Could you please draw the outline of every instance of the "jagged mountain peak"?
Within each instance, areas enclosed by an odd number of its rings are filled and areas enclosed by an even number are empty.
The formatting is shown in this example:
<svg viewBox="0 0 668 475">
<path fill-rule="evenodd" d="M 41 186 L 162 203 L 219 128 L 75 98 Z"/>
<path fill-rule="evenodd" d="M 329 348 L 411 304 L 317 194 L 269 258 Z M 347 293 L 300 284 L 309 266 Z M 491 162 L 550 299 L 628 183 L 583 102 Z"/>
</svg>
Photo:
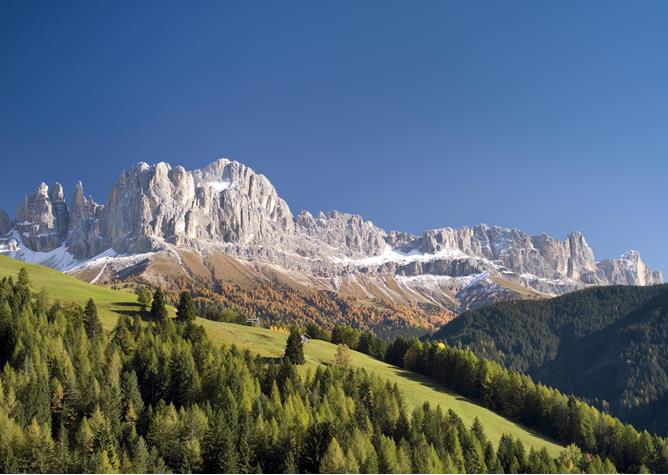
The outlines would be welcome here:
<svg viewBox="0 0 668 475">
<path fill-rule="evenodd" d="M 644 285 L 662 282 L 662 273 L 651 271 L 634 251 L 617 258 L 595 262 L 593 251 L 580 231 L 574 231 L 560 241 L 546 234 L 531 235 L 518 229 L 482 224 L 458 228 L 448 227 L 429 229 L 419 235 L 398 231 L 388 232 L 357 214 L 335 210 L 313 214 L 305 210 L 295 217 L 268 178 L 242 163 L 222 157 L 200 169 L 190 171 L 179 165 L 140 162 L 120 174 L 103 206 L 86 196 L 81 181 L 74 187 L 70 207 L 65 203 L 63 187 L 56 182 L 50 189 L 44 182 L 18 206 L 15 225 L 0 214 L 0 232 L 19 241 L 11 249 L 24 248 L 31 252 L 8 251 L 9 246 L 0 241 L 0 249 L 19 257 L 83 266 L 97 255 L 111 256 L 163 252 L 174 257 L 179 249 L 189 249 L 202 256 L 222 252 L 256 267 L 270 266 L 308 284 L 361 296 L 405 303 L 423 303 L 448 306 L 471 305 L 522 293 L 523 288 L 544 293 L 559 294 L 584 286 L 614 283 Z M 58 259 L 45 260 L 54 252 L 58 252 Z"/>
</svg>

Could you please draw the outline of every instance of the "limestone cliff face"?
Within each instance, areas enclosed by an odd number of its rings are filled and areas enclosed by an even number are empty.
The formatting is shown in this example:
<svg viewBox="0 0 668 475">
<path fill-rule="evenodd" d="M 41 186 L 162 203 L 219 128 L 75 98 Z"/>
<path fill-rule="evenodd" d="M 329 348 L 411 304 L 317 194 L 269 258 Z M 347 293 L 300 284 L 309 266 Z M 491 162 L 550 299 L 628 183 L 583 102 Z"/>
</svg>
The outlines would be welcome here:
<svg viewBox="0 0 668 475">
<path fill-rule="evenodd" d="M 215 251 L 237 257 L 257 267 L 270 266 L 282 269 L 303 282 L 314 282 L 336 291 L 348 291 L 370 298 L 401 299 L 439 305 L 459 301 L 471 305 L 477 300 L 507 298 L 514 285 L 548 294 L 559 294 L 588 285 L 622 284 L 647 285 L 663 282 L 663 276 L 647 267 L 635 250 L 619 258 L 596 261 L 593 251 L 581 233 L 574 232 L 561 241 L 545 234 L 531 235 L 519 230 L 481 225 L 470 227 L 427 230 L 420 235 L 396 231 L 388 232 L 357 215 L 335 211 L 313 215 L 305 211 L 295 217 L 267 178 L 238 162 L 221 159 L 200 170 L 190 171 L 161 162 L 153 165 L 141 163 L 121 173 L 103 206 L 84 195 L 83 184 L 77 183 L 69 206 L 65 203 L 63 186 L 42 184 L 18 206 L 14 230 L 22 242 L 17 244 L 35 251 L 48 252 L 65 246 L 72 259 L 57 259 L 49 262 L 81 262 L 108 250 L 112 254 L 139 254 L 163 250 L 173 257 L 176 248 L 190 249 L 203 256 Z M 12 231 L 11 221 L 6 214 L 0 212 L 0 236 Z"/>
<path fill-rule="evenodd" d="M 17 209 L 16 214 L 16 228 L 25 244 L 33 250 L 43 252 L 48 252 L 60 246 L 67 229 L 67 207 L 62 199 L 62 188 L 57 182 L 53 187 L 52 193 L 49 195 L 49 187 L 42 182 L 35 192 L 27 196 Z"/>
<path fill-rule="evenodd" d="M 122 175 L 114 186 L 102 214 L 101 232 L 108 245 L 118 252 L 127 253 L 138 253 L 159 249 L 166 244 L 198 248 L 207 243 L 220 245 L 231 244 L 238 250 L 242 248 L 278 245 L 294 232 L 294 223 L 288 205 L 279 197 L 268 179 L 237 162 L 221 159 L 202 170 L 188 172 L 182 167 L 172 168 L 163 162 L 153 166 L 142 163 Z"/>
<path fill-rule="evenodd" d="M 100 216 L 104 207 L 96 203 L 91 196 L 85 198 L 83 185 L 80 180 L 75 187 L 72 197 L 70 218 L 68 228 L 68 234 L 67 239 L 68 249 L 77 259 L 85 259 L 96 255 L 107 249 L 107 240 L 101 235 L 100 226 Z"/>
<path fill-rule="evenodd" d="M 598 264 L 598 268 L 603 272 L 606 281 L 613 282 L 625 285 L 651 285 L 663 282 L 663 276 L 661 271 L 652 271 L 642 260 L 638 251 L 632 250 L 626 253 L 617 259 L 607 259 L 602 261 Z"/>
<path fill-rule="evenodd" d="M 381 254 L 387 246 L 387 237 L 386 232 L 369 221 L 365 221 L 361 216 L 357 215 L 332 211 L 326 214 L 321 212 L 314 218 L 309 212 L 303 211 L 295 220 L 298 232 L 308 236 L 330 247 L 336 252 L 349 256 L 364 256 Z"/>
<path fill-rule="evenodd" d="M 578 232 L 571 233 L 563 240 L 557 240 L 545 234 L 533 236 L 518 230 L 481 225 L 470 228 L 466 227 L 459 229 L 447 228 L 427 231 L 417 240 L 404 247 L 406 251 L 414 250 L 437 256 L 444 251 L 457 251 L 465 256 L 446 255 L 440 260 L 449 262 L 455 260 L 472 260 L 471 265 L 481 271 L 489 270 L 489 262 L 494 263 L 497 268 L 508 273 L 528 274 L 525 278 L 536 277 L 546 279 L 570 279 L 587 284 L 595 284 L 641 282 L 645 285 L 659 282 L 660 276 L 644 269 L 642 262 L 630 270 L 626 264 L 621 267 L 635 276 L 636 271 L 641 274 L 638 278 L 626 276 L 620 268 L 621 259 L 604 261 L 597 265 L 593 251 L 582 234 Z M 639 255 L 632 258 L 639 261 Z"/>
</svg>

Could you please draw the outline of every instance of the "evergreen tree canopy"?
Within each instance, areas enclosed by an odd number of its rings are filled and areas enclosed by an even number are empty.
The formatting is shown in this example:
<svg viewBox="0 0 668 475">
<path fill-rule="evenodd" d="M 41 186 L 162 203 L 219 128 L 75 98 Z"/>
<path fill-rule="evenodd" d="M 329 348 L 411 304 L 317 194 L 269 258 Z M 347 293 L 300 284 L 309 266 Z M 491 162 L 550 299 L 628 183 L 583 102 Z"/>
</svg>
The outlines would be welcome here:
<svg viewBox="0 0 668 475">
<path fill-rule="evenodd" d="M 180 295 L 179 303 L 177 308 L 176 317 L 178 321 L 185 322 L 194 321 L 196 318 L 196 312 L 195 307 L 192 296 L 189 292 L 183 291 Z"/>
<path fill-rule="evenodd" d="M 157 288 L 154 293 L 152 305 L 150 314 L 153 319 L 158 322 L 165 322 L 168 318 L 168 311 L 166 305 L 164 294 L 161 288 Z"/>
<path fill-rule="evenodd" d="M 289 359 L 293 364 L 301 365 L 305 363 L 304 350 L 301 335 L 297 328 L 292 328 L 288 337 L 285 350 L 285 358 Z"/>
<path fill-rule="evenodd" d="M 93 338 L 94 336 L 99 334 L 102 330 L 101 322 L 100 322 L 96 306 L 92 298 L 88 300 L 85 308 L 84 317 L 84 322 L 87 334 L 89 338 Z"/>
</svg>

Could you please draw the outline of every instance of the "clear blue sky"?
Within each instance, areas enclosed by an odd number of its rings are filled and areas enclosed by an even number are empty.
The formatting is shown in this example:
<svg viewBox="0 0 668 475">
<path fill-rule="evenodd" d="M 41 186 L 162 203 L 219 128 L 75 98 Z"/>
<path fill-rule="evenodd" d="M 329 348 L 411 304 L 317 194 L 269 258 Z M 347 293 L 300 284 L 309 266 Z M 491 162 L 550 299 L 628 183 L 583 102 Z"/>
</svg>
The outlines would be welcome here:
<svg viewBox="0 0 668 475">
<path fill-rule="evenodd" d="M 472 225 L 483 221 L 561 237 L 573 229 L 584 232 L 600 258 L 615 256 L 630 248 L 638 248 L 647 262 L 668 272 L 666 204 L 668 200 L 668 2 L 562 1 L 459 1 L 355 1 L 123 2 L 97 1 L 37 2 L 3 0 L 0 7 L 0 206 L 12 213 L 22 196 L 42 181 L 62 181 L 68 195 L 78 178 L 101 203 L 121 170 L 139 161 L 165 161 L 195 169 L 223 156 L 242 161 L 268 176 L 294 211 L 337 209 L 356 212 L 384 227 L 418 232 L 429 227 Z"/>
</svg>

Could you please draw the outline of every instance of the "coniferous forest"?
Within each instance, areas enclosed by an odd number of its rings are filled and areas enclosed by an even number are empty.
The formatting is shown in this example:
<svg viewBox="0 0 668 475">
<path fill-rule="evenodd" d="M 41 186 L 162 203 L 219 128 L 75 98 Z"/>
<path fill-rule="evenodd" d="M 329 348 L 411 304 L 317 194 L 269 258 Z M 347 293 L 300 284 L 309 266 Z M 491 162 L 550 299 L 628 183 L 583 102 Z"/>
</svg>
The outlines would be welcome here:
<svg viewBox="0 0 668 475">
<path fill-rule="evenodd" d="M 284 472 L 293 473 L 386 472 L 470 472 L 516 473 L 523 472 L 615 472 L 610 453 L 569 444 L 556 458 L 544 450 L 527 450 L 520 441 L 505 435 L 495 447 L 487 438 L 484 425 L 478 419 L 468 428 L 454 412 L 427 404 L 408 413 L 398 388 L 362 370 L 339 365 L 312 367 L 296 364 L 288 358 L 261 358 L 231 347 L 213 345 L 193 319 L 193 304 L 186 295 L 178 301 L 177 319 L 168 318 L 163 295 L 157 290 L 146 318 L 123 317 L 111 332 L 103 329 L 93 300 L 83 308 L 73 304 L 50 303 L 45 293 L 32 293 L 29 274 L 22 269 L 16 280 L 7 277 L 0 282 L 0 333 L 3 369 L 0 381 L 0 460 L 3 472 Z M 401 338 L 387 348 L 389 359 L 402 355 L 403 364 L 417 365 L 424 360 L 409 344 L 403 352 Z M 293 338 L 286 352 L 299 358 L 299 341 Z M 333 335 L 338 339 L 355 335 L 340 328 Z M 634 468 L 659 468 L 653 460 L 637 459 L 647 464 Z M 508 394 L 508 405 L 516 402 Z"/>
<path fill-rule="evenodd" d="M 495 360 L 511 369 L 524 372 L 546 384 L 581 397 L 627 422 L 667 436 L 668 408 L 668 355 L 665 350 L 668 344 L 668 289 L 665 284 L 647 287 L 617 286 L 590 288 L 547 300 L 504 302 L 464 313 L 434 334 L 432 339 L 445 341 L 453 345 L 468 347 L 478 355 Z"/>
</svg>

